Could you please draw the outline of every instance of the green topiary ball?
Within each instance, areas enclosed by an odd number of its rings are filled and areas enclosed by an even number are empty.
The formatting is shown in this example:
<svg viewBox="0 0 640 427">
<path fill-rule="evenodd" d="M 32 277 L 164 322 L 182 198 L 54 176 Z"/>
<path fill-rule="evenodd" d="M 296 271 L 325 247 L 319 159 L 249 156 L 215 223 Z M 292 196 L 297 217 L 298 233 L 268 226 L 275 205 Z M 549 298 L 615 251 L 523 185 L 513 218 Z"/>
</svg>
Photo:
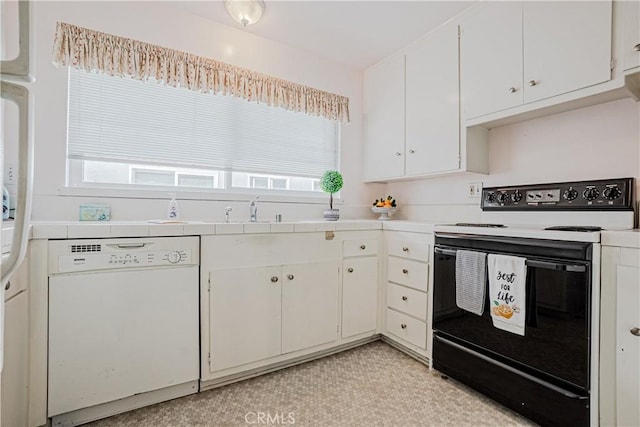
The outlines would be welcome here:
<svg viewBox="0 0 640 427">
<path fill-rule="evenodd" d="M 322 175 L 320 182 L 320 188 L 325 192 L 333 194 L 339 191 L 343 186 L 343 178 L 340 172 L 333 170 L 328 170 Z"/>
</svg>

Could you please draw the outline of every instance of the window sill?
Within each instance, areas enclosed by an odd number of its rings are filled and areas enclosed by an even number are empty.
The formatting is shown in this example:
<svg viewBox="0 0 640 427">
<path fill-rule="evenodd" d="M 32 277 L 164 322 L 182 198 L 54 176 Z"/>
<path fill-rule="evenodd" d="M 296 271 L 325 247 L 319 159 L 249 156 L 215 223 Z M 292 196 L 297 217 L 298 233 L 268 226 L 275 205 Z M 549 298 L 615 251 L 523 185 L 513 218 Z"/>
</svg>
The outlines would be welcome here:
<svg viewBox="0 0 640 427">
<path fill-rule="evenodd" d="M 161 199 L 166 200 L 170 198 L 169 193 L 175 193 L 178 200 L 210 201 L 250 201 L 259 195 L 260 202 L 327 205 L 329 197 L 327 193 L 319 193 L 311 196 L 299 193 L 292 194 L 267 192 L 248 189 L 244 191 L 236 190 L 232 191 L 188 191 L 173 189 L 128 189 L 97 187 L 61 187 L 57 189 L 59 196 L 109 198 L 142 199 Z M 334 204 L 343 206 L 344 200 L 334 197 Z"/>
</svg>

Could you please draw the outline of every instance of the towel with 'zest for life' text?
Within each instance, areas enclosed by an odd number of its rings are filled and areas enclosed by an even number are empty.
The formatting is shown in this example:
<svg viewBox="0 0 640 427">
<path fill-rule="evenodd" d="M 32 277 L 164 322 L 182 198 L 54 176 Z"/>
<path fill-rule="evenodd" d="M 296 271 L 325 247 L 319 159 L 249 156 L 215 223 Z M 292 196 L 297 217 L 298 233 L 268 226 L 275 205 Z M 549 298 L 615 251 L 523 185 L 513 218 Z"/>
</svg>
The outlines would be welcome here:
<svg viewBox="0 0 640 427">
<path fill-rule="evenodd" d="M 525 335 L 526 282 L 526 258 L 502 255 L 489 254 L 487 258 L 489 281 L 489 294 L 491 310 L 491 315 L 494 327 L 523 336 Z"/>
</svg>

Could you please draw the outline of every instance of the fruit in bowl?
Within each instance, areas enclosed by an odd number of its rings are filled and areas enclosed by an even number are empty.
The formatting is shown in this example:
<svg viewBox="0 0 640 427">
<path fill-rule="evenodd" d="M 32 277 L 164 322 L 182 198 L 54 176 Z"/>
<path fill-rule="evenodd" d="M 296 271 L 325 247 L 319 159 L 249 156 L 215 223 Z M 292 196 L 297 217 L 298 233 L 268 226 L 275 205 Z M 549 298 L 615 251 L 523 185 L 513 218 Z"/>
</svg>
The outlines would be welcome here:
<svg viewBox="0 0 640 427">
<path fill-rule="evenodd" d="M 390 219 L 390 215 L 394 213 L 397 207 L 396 200 L 390 195 L 385 198 L 376 199 L 371 209 L 375 213 L 380 215 L 378 219 L 381 220 L 386 220 Z"/>
</svg>

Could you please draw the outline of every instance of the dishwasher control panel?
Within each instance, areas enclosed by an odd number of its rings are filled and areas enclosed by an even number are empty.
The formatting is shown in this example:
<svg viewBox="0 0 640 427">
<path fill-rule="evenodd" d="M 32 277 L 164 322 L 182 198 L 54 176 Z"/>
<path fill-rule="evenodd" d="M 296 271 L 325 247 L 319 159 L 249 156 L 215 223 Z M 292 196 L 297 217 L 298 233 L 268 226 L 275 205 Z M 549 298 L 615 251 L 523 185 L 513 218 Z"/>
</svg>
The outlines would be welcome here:
<svg viewBox="0 0 640 427">
<path fill-rule="evenodd" d="M 166 238 L 125 239 L 94 239 L 90 241 L 78 240 L 61 240 L 49 242 L 49 274 L 68 273 L 86 271 L 172 266 L 199 265 L 199 242 L 197 237 L 168 237 Z"/>
</svg>

